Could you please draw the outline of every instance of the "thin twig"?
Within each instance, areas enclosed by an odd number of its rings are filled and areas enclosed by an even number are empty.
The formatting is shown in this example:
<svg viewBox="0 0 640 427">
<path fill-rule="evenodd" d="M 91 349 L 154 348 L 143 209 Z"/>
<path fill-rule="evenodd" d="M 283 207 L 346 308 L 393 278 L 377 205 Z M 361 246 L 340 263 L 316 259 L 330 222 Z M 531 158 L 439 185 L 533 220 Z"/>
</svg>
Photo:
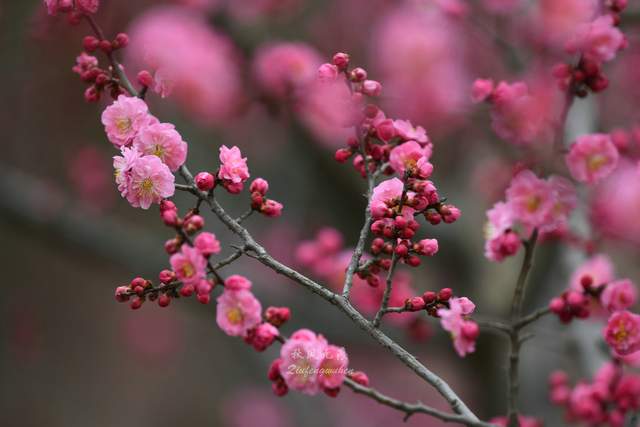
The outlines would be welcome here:
<svg viewBox="0 0 640 427">
<path fill-rule="evenodd" d="M 369 397 L 381 404 L 398 410 L 405 413 L 405 421 L 411 416 L 418 413 L 426 414 L 446 422 L 450 422 L 473 427 L 491 427 L 492 424 L 479 421 L 472 421 L 465 417 L 457 414 L 447 413 L 421 403 L 408 403 L 385 395 L 370 387 L 364 386 L 356 382 L 349 378 L 345 378 L 344 384 L 355 392 Z"/>
<path fill-rule="evenodd" d="M 388 305 L 390 297 L 392 291 L 393 281 L 393 276 L 399 260 L 394 250 L 391 261 L 391 265 L 388 271 L 386 278 L 385 284 L 385 288 L 380 308 L 376 314 L 372 322 L 372 326 L 375 328 L 379 327 L 382 317 L 387 313 Z"/>
</svg>

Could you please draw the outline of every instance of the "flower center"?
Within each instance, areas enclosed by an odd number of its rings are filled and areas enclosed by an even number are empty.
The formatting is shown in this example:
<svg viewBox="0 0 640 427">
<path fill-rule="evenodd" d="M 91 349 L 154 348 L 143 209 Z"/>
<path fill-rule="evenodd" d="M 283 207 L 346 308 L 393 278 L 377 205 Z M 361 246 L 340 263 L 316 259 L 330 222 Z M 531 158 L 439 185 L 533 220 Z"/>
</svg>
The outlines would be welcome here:
<svg viewBox="0 0 640 427">
<path fill-rule="evenodd" d="M 195 270 L 193 266 L 190 262 L 187 262 L 181 267 L 182 273 L 184 277 L 188 278 L 192 277 L 195 273 Z"/>
<path fill-rule="evenodd" d="M 130 119 L 125 117 L 126 118 L 120 118 L 116 119 L 115 123 L 118 130 L 123 133 L 127 132 L 131 127 L 132 123 Z"/>
<path fill-rule="evenodd" d="M 532 196 L 530 196 L 527 200 L 526 204 L 526 208 L 528 212 L 535 212 L 539 207 L 542 201 L 540 197 L 536 195 Z"/>
<path fill-rule="evenodd" d="M 597 171 L 603 166 L 607 163 L 607 159 L 604 155 L 596 154 L 589 157 L 587 161 L 587 169 L 591 172 L 595 172 Z"/>
<path fill-rule="evenodd" d="M 152 154 L 162 159 L 164 155 L 164 148 L 160 145 L 158 144 L 153 147 L 153 151 Z"/>
<path fill-rule="evenodd" d="M 232 324 L 236 325 L 242 322 L 243 318 L 243 316 L 242 312 L 239 308 L 235 307 L 230 309 L 229 309 L 226 314 L 227 320 Z"/>
<path fill-rule="evenodd" d="M 616 330 L 614 336 L 615 342 L 620 343 L 626 340 L 629 335 L 629 334 L 623 322 L 619 322 Z"/>
<path fill-rule="evenodd" d="M 141 186 L 141 192 L 147 194 L 151 193 L 153 189 L 154 185 L 152 179 L 150 178 L 146 178 L 142 181 Z"/>
</svg>

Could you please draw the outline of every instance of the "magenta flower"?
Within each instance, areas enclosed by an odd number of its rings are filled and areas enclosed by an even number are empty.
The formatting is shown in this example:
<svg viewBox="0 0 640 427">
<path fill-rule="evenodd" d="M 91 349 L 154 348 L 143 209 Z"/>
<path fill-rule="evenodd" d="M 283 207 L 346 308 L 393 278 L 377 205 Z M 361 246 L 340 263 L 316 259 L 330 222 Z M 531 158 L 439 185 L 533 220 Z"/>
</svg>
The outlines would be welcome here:
<svg viewBox="0 0 640 427">
<path fill-rule="evenodd" d="M 546 222 L 554 207 L 555 201 L 553 189 L 550 184 L 546 181 L 537 177 L 534 173 L 529 170 L 524 170 L 513 178 L 509 187 L 506 191 L 507 202 L 515 218 L 528 227 L 540 227 L 546 224 Z"/>
<path fill-rule="evenodd" d="M 609 175 L 614 171 L 618 164 L 619 154 L 617 149 L 608 134 L 592 134 L 580 136 L 571 146 L 569 152 L 565 157 L 566 164 L 574 179 L 590 184 L 600 181 Z"/>
<path fill-rule="evenodd" d="M 140 207 L 147 210 L 154 203 L 159 203 L 163 199 L 173 196 L 175 191 L 174 180 L 176 179 L 167 166 L 160 161 L 160 159 L 154 156 L 142 156 L 135 161 L 129 172 L 129 180 L 126 191 L 126 198 L 133 207 Z"/>
<path fill-rule="evenodd" d="M 391 167 L 400 175 L 404 175 L 407 170 L 413 176 L 417 176 L 423 179 L 428 178 L 433 171 L 433 165 L 428 161 L 432 150 L 424 148 L 414 141 L 408 141 L 393 148 L 390 153 L 389 160 Z"/>
<path fill-rule="evenodd" d="M 229 290 L 235 291 L 244 290 L 248 290 L 251 288 L 252 284 L 248 279 L 243 276 L 235 274 L 237 275 L 232 275 L 227 278 L 224 283 L 225 288 Z"/>
<path fill-rule="evenodd" d="M 471 98 L 474 103 L 479 103 L 484 101 L 488 99 L 491 95 L 494 89 L 494 82 L 489 79 L 476 79 L 472 85 L 472 89 Z"/>
<path fill-rule="evenodd" d="M 217 298 L 216 320 L 218 325 L 227 335 L 234 336 L 245 336 L 247 332 L 261 323 L 261 314 L 262 308 L 260 303 L 248 289 L 233 290 L 225 288 L 224 292 Z"/>
<path fill-rule="evenodd" d="M 122 197 L 126 198 L 129 190 L 131 178 L 131 170 L 141 155 L 137 150 L 131 148 L 123 147 L 121 149 L 121 156 L 114 156 L 113 159 L 114 174 L 115 180 Z"/>
<path fill-rule="evenodd" d="M 183 244 L 180 252 L 176 253 L 170 257 L 170 263 L 173 270 L 175 271 L 177 279 L 183 282 L 183 284 L 197 286 L 205 276 L 206 270 L 206 260 L 198 250 L 186 244 Z"/>
<path fill-rule="evenodd" d="M 301 329 L 294 333 L 282 347 L 280 354 L 282 361 L 280 365 L 280 372 L 288 387 L 306 394 L 312 395 L 317 393 L 319 389 L 318 374 L 321 363 L 324 361 L 327 348 L 327 341 L 320 335 L 316 336 L 311 330 Z"/>
<path fill-rule="evenodd" d="M 429 139 L 424 128 L 421 126 L 414 127 L 409 120 L 394 120 L 393 123 L 396 132 L 403 140 L 408 141 L 412 140 L 424 145 L 429 143 Z"/>
<path fill-rule="evenodd" d="M 600 296 L 600 301 L 603 307 L 610 312 L 625 310 L 635 305 L 637 298 L 637 290 L 635 284 L 629 279 L 620 279 L 612 282 L 606 285 Z"/>
<path fill-rule="evenodd" d="M 161 159 L 163 163 L 167 165 L 171 171 L 175 171 L 185 162 L 187 155 L 187 144 L 176 130 L 174 125 L 167 123 L 156 123 L 145 127 L 140 130 L 133 142 L 133 146 L 144 155 L 154 155 Z"/>
<path fill-rule="evenodd" d="M 383 181 L 376 186 L 373 191 L 369 206 L 371 213 L 374 218 L 381 218 L 385 216 L 389 207 L 392 206 L 398 202 L 403 192 L 404 185 L 401 180 L 397 178 Z"/>
<path fill-rule="evenodd" d="M 199 250 L 201 254 L 207 257 L 213 254 L 218 254 L 221 250 L 221 246 L 219 241 L 213 233 L 207 232 L 201 232 L 194 240 L 194 246 Z"/>
<path fill-rule="evenodd" d="M 218 178 L 223 181 L 224 186 L 231 192 L 239 192 L 242 188 L 242 184 L 250 177 L 247 165 L 247 159 L 242 157 L 240 150 L 236 145 L 231 148 L 229 148 L 224 145 L 220 147 L 220 154 L 219 156 L 221 164 L 218 174 Z"/>
<path fill-rule="evenodd" d="M 330 345 L 325 348 L 324 357 L 319 366 L 318 375 L 318 382 L 321 387 L 325 389 L 335 389 L 341 386 L 346 375 L 349 361 L 347 354 L 344 348 Z"/>
<path fill-rule="evenodd" d="M 485 226 L 485 257 L 491 261 L 500 262 L 509 256 L 515 255 L 521 246 L 521 242 L 520 238 L 515 232 L 511 231 L 514 221 L 513 213 L 509 205 L 503 202 L 498 202 L 487 213 L 488 221 Z"/>
<path fill-rule="evenodd" d="M 624 46 L 625 40 L 623 33 L 614 25 L 613 17 L 607 14 L 596 18 L 593 22 L 581 25 L 570 40 L 566 44 L 565 48 L 569 53 L 573 54 L 577 52 L 581 52 L 585 58 L 598 62 L 606 62 L 615 58 L 617 52 Z"/>
<path fill-rule="evenodd" d="M 479 331 L 476 323 L 470 320 L 467 320 L 467 316 L 471 315 L 475 309 L 475 304 L 465 297 L 453 298 L 449 300 L 449 308 L 442 308 L 437 311 L 442 327 L 451 334 L 456 352 L 462 357 L 475 351 L 475 342 L 478 336 Z"/>
<path fill-rule="evenodd" d="M 124 95 L 120 95 L 117 100 L 105 109 L 101 119 L 106 131 L 108 139 L 117 147 L 130 144 L 142 128 L 156 121 L 156 119 L 149 115 L 147 105 L 144 101 L 137 97 L 129 97 Z"/>
<path fill-rule="evenodd" d="M 640 316 L 627 311 L 619 311 L 613 313 L 609 318 L 606 326 L 603 331 L 603 334 L 607 343 L 617 355 L 627 355 L 640 350 Z"/>
</svg>

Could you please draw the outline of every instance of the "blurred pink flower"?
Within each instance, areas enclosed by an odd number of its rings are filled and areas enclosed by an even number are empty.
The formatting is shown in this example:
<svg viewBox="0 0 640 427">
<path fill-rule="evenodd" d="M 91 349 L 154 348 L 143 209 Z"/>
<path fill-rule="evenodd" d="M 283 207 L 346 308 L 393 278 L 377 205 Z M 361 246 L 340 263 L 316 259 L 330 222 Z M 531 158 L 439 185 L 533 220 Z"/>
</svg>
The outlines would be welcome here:
<svg viewBox="0 0 640 427">
<path fill-rule="evenodd" d="M 600 301 L 603 307 L 610 312 L 618 311 L 627 309 L 635 305 L 637 298 L 637 289 L 635 284 L 629 279 L 621 279 L 608 283 L 604 289 L 600 296 Z"/>
<path fill-rule="evenodd" d="M 318 52 L 306 43 L 281 42 L 263 45 L 258 48 L 255 54 L 253 65 L 253 75 L 259 86 L 265 93 L 278 99 L 285 100 L 291 97 L 296 98 L 300 91 L 304 91 L 305 87 L 314 81 L 318 71 L 318 67 L 322 61 Z"/>
<path fill-rule="evenodd" d="M 625 38 L 623 34 L 614 24 L 613 17 L 609 15 L 604 15 L 587 24 L 583 24 L 578 27 L 572 37 L 567 43 L 565 47 L 568 53 L 575 54 L 579 52 L 586 58 L 598 62 L 603 62 L 610 61 L 615 58 L 616 53 L 624 46 Z"/>
<path fill-rule="evenodd" d="M 243 101 L 243 84 L 239 67 L 239 53 L 229 39 L 213 30 L 202 15 L 188 8 L 172 6 L 154 8 L 137 18 L 132 24 L 129 31 L 131 42 L 127 50 L 127 57 L 130 63 L 139 68 L 156 72 L 156 77 L 158 89 L 172 87 L 172 94 L 179 105 L 196 119 L 206 125 L 220 125 L 236 115 Z"/>
<path fill-rule="evenodd" d="M 524 170 L 515 176 L 506 192 L 507 202 L 512 210 L 514 217 L 528 227 L 540 227 L 545 225 L 547 218 L 554 206 L 555 202 L 552 189 L 548 182 L 538 177 L 529 170 Z"/>
<path fill-rule="evenodd" d="M 611 137 L 607 134 L 591 134 L 578 137 L 575 142 L 571 145 L 569 153 L 564 158 L 573 178 L 581 182 L 592 184 L 603 179 L 612 173 L 617 166 L 619 157 L 618 150 L 612 141 Z"/>
<path fill-rule="evenodd" d="M 615 353 L 621 355 L 627 355 L 636 352 L 640 349 L 640 316 L 626 311 L 619 311 L 613 313 L 609 318 L 606 326 L 603 331 L 604 336 L 606 341 Z"/>
<path fill-rule="evenodd" d="M 635 164 L 621 161 L 617 169 L 607 178 L 600 183 L 592 193 L 591 206 L 591 221 L 604 236 L 630 242 L 640 246 L 640 222 L 637 214 L 640 210 L 640 172 Z"/>
<path fill-rule="evenodd" d="M 570 281 L 569 288 L 578 292 L 582 292 L 583 288 L 581 284 L 582 277 L 590 276 L 592 280 L 593 285 L 598 286 L 609 283 L 615 279 L 614 267 L 609 257 L 603 254 L 597 254 L 586 261 L 575 270 L 571 276 Z"/>
</svg>

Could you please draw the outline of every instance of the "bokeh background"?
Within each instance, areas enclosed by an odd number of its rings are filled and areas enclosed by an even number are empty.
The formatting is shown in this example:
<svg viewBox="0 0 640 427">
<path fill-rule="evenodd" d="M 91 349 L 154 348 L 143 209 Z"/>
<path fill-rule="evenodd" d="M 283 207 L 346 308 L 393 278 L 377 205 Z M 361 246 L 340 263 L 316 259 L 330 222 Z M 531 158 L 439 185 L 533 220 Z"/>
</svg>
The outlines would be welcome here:
<svg viewBox="0 0 640 427">
<path fill-rule="evenodd" d="M 390 117 L 410 119 L 426 128 L 434 144 L 435 180 L 446 197 L 463 210 L 462 220 L 450 226 L 426 227 L 428 235 L 440 239 L 440 253 L 408 272 L 406 287 L 411 294 L 448 287 L 475 300 L 480 318 L 505 317 L 520 262 L 515 259 L 495 265 L 483 258 L 483 212 L 502 196 L 514 163 L 542 156 L 553 170 L 554 160 L 545 152 L 520 151 L 497 138 L 490 128 L 488 110 L 471 104 L 469 90 L 474 78 L 519 79 L 554 87 L 549 68 L 561 56 L 552 39 L 572 17 L 568 1 L 486 0 L 482 1 L 424 0 L 199 0 L 145 1 L 104 0 L 96 19 L 110 36 L 125 30 L 133 41 L 121 57 L 131 76 L 153 61 L 173 62 L 183 79 L 181 88 L 165 99 L 151 93 L 147 102 L 160 120 L 174 123 L 188 144 L 190 170 L 214 170 L 220 144 L 237 145 L 248 158 L 252 177 L 263 176 L 271 183 L 270 195 L 285 205 L 283 216 L 276 220 L 252 217 L 247 226 L 278 259 L 296 265 L 296 247 L 323 227 L 333 227 L 343 234 L 345 248 L 353 246 L 362 220 L 364 184 L 352 167 L 335 163 L 332 153 L 345 142 L 341 130 L 326 124 L 333 113 L 331 105 L 311 84 L 318 65 L 342 50 L 384 86 L 381 102 Z M 404 426 L 401 415 L 344 390 L 336 400 L 322 395 L 311 398 L 292 392 L 283 399 L 273 396 L 265 373 L 277 350 L 256 354 L 240 340 L 227 337 L 215 325 L 215 306 L 180 299 L 164 310 L 151 303 L 134 312 L 113 300 L 113 288 L 137 275 L 153 277 L 169 263 L 162 244 L 170 235 L 154 210 L 132 209 L 118 194 L 112 179 L 111 157 L 115 154 L 98 122 L 108 96 L 98 105 L 83 102 L 84 84 L 70 71 L 88 29 L 85 25 L 69 26 L 63 16 L 49 17 L 39 0 L 3 0 L 0 4 L 0 130 L 0 263 L 2 274 L 0 318 L 0 426 L 229 426 Z M 325 302 L 247 258 L 224 270 L 248 275 L 263 305 L 291 305 L 294 317 L 285 330 L 308 326 L 347 348 L 352 366 L 368 372 L 373 386 L 390 395 L 446 407 L 434 392 Z M 431 318 L 385 324 L 386 330 L 453 386 L 484 419 L 504 413 L 506 350 L 502 338 L 483 333 L 476 353 L 462 360 L 455 355 L 448 337 Z M 524 347 L 522 409 L 545 420 L 548 426 L 561 425 L 561 412 L 546 402 L 546 376 L 556 366 L 578 377 L 596 370 L 601 356 L 597 323 L 560 328 L 553 318 L 535 325 L 536 338 Z M 578 102 L 571 111 L 567 137 L 587 131 L 623 128 L 631 133 L 638 122 L 638 10 L 631 7 L 622 23 L 631 44 L 607 70 L 613 83 L 605 95 Z M 526 306 L 535 309 L 564 288 L 582 253 L 549 242 L 539 251 Z M 622 228 L 597 234 L 602 248 L 612 254 L 620 274 L 639 279 L 637 262 L 640 227 L 632 218 Z M 235 239 L 209 215 L 207 227 L 218 235 L 229 252 Z M 230 211 L 240 214 L 248 205 L 248 196 L 221 197 Z M 640 189 L 634 189 L 621 203 L 637 217 L 640 207 Z M 589 234 L 589 199 L 584 199 L 577 231 Z M 439 426 L 443 423 L 417 415 L 405 425 Z M 178 205 L 186 209 L 192 201 L 178 194 Z"/>
</svg>

